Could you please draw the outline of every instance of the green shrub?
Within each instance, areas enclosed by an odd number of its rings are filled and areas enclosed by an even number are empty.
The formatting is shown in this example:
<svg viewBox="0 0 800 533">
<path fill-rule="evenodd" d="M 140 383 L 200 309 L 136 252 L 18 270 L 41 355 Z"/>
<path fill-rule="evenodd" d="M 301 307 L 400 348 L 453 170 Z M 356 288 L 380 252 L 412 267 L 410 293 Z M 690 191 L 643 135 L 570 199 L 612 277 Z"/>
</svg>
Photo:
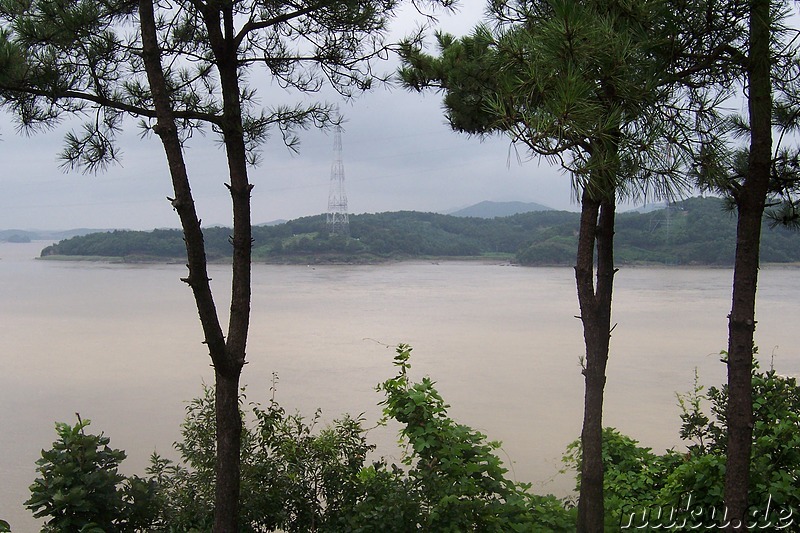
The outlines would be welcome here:
<svg viewBox="0 0 800 533">
<path fill-rule="evenodd" d="M 383 402 L 385 419 L 393 419 L 401 424 L 401 439 L 407 443 L 408 452 L 403 461 L 410 469 L 408 473 L 420 504 L 420 528 L 425 531 L 470 531 L 493 532 L 520 531 L 573 531 L 575 526 L 574 514 L 553 497 L 531 495 L 529 484 L 518 484 L 505 477 L 507 470 L 494 452 L 501 444 L 485 440 L 486 436 L 467 426 L 455 422 L 447 414 L 448 407 L 428 377 L 414 384 L 409 379 L 411 347 L 401 344 L 393 361 L 400 371 L 397 376 L 377 386 L 387 396 Z"/>
<path fill-rule="evenodd" d="M 753 508 L 765 508 L 767 504 L 800 512 L 800 493 L 797 489 L 800 483 L 800 390 L 794 377 L 782 376 L 772 369 L 762 372 L 756 362 L 752 377 L 753 411 L 753 435 L 748 500 Z M 675 476 L 686 476 L 682 484 L 689 487 L 701 485 L 706 488 L 707 498 L 698 504 L 721 506 L 724 480 L 724 466 L 727 447 L 727 424 L 725 415 L 728 396 L 727 385 L 709 388 L 706 395 L 701 394 L 701 388 L 695 385 L 694 400 L 683 411 L 681 436 L 690 440 L 687 471 L 694 467 L 703 478 L 699 480 L 687 472 L 676 472 Z M 663 497 L 675 499 L 681 483 L 677 479 Z M 701 408 L 701 399 L 710 402 L 710 415 L 706 415 Z"/>
<path fill-rule="evenodd" d="M 603 432 L 604 494 L 606 513 L 606 531 L 618 530 L 622 525 L 630 523 L 632 528 L 645 531 L 661 529 L 682 530 L 717 528 L 724 523 L 724 488 L 727 438 L 726 427 L 727 386 L 710 387 L 705 394 L 696 377 L 694 389 L 690 393 L 678 396 L 682 412 L 681 438 L 687 441 L 687 454 L 671 451 L 658 455 L 609 427 Z M 763 373 L 755 364 L 752 378 L 754 418 L 753 438 L 748 499 L 751 508 L 748 517 L 756 529 L 777 528 L 800 509 L 800 479 L 800 391 L 795 378 L 778 375 L 773 369 Z M 564 460 L 569 467 L 580 471 L 580 442 L 576 441 L 568 447 Z M 702 408 L 707 402 L 708 413 Z"/>
<path fill-rule="evenodd" d="M 85 533 L 137 531 L 148 526 L 153 504 L 151 485 L 137 477 L 127 478 L 118 472 L 119 463 L 125 459 L 125 452 L 108 447 L 109 438 L 102 435 L 86 434 L 84 430 L 91 422 L 79 418 L 74 426 L 64 423 L 57 423 L 56 428 L 59 438 L 50 450 L 42 451 L 42 457 L 36 463 L 39 476 L 30 487 L 31 497 L 24 503 L 36 518 L 49 517 L 42 531 Z"/>
<path fill-rule="evenodd" d="M 672 451 L 660 456 L 652 452 L 651 448 L 641 447 L 637 441 L 622 434 L 613 428 L 604 428 L 602 453 L 604 472 L 604 483 L 605 531 L 613 531 L 618 529 L 625 510 L 632 508 L 645 508 L 658 502 L 660 493 L 666 483 L 671 472 L 682 463 L 682 457 Z M 563 460 L 567 467 L 577 472 L 581 471 L 581 452 L 580 441 L 575 441 L 569 445 Z M 576 479 L 576 492 L 580 491 L 580 475 Z"/>
<path fill-rule="evenodd" d="M 374 447 L 366 442 L 360 420 L 347 416 L 318 431 L 319 411 L 308 421 L 299 414 L 289 414 L 273 399 L 265 409 L 254 403 L 248 405 L 242 417 L 252 423 L 243 427 L 241 461 L 240 532 L 281 530 L 292 532 L 349 530 L 344 525 L 355 521 L 352 517 L 364 502 L 367 487 L 374 489 L 379 481 L 392 482 L 392 478 L 369 479 L 362 473 L 367 455 Z M 181 464 L 154 455 L 148 472 L 155 483 L 160 512 L 153 531 L 209 531 L 213 521 L 213 503 L 215 436 L 213 391 L 206 388 L 203 396 L 192 401 L 187 409 L 187 417 L 182 426 L 182 440 L 175 445 L 181 456 Z M 396 492 L 384 486 L 383 491 L 388 494 Z"/>
</svg>

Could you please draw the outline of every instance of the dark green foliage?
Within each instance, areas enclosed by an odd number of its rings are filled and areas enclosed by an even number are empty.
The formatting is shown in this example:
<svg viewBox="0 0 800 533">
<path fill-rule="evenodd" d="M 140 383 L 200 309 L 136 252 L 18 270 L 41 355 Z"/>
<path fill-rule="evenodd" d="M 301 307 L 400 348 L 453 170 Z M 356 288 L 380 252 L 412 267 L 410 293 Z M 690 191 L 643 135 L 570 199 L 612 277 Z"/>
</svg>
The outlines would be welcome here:
<svg viewBox="0 0 800 533">
<path fill-rule="evenodd" d="M 172 258 L 185 256 L 186 251 L 180 230 L 170 230 L 158 229 L 151 232 L 119 230 L 107 233 L 93 233 L 83 236 L 77 236 L 61 241 L 57 245 L 49 246 L 42 251 L 42 256 L 58 253 L 60 255 L 77 255 L 107 257 L 126 257 L 132 260 L 139 258 Z"/>
<path fill-rule="evenodd" d="M 320 413 L 307 422 L 300 414 L 288 414 L 272 400 L 266 409 L 250 403 L 251 425 L 243 428 L 241 458 L 240 532 L 271 531 L 277 528 L 290 532 L 354 530 L 347 525 L 359 522 L 357 509 L 366 497 L 365 487 L 374 489 L 391 478 L 362 475 L 367 453 L 374 448 L 366 442 L 360 420 L 346 417 L 319 431 L 315 431 Z M 209 531 L 213 520 L 213 499 L 215 432 L 213 391 L 206 389 L 203 397 L 193 400 L 187 408 L 187 417 L 182 427 L 182 441 L 175 444 L 182 458 L 182 465 L 154 455 L 148 472 L 154 479 L 160 512 L 153 531 Z M 376 506 L 381 496 L 377 490 L 369 495 Z M 394 497 L 399 493 L 380 486 L 385 495 Z"/>
<path fill-rule="evenodd" d="M 650 448 L 640 447 L 637 441 L 620 433 L 615 428 L 603 428 L 603 446 L 605 525 L 607 531 L 613 531 L 618 527 L 624 510 L 633 506 L 646 507 L 659 499 L 658 495 L 670 475 L 684 460 L 678 453 L 668 452 L 662 456 L 654 454 Z M 567 452 L 563 459 L 568 468 L 580 473 L 580 441 L 576 441 L 568 446 Z M 577 490 L 580 486 L 580 476 L 576 476 Z"/>
<path fill-rule="evenodd" d="M 485 21 L 463 37 L 436 33 L 436 50 L 431 54 L 411 40 L 399 48 L 403 64 L 398 76 L 407 88 L 418 91 L 435 90 L 443 95 L 443 111 L 455 131 L 478 135 L 503 134 L 532 154 L 557 164 L 569 172 L 578 191 L 588 190 L 598 202 L 604 196 L 634 197 L 645 191 L 660 198 L 673 198 L 689 184 L 681 167 L 687 163 L 688 149 L 687 132 L 698 125 L 688 119 L 689 113 L 664 112 L 676 101 L 687 100 L 676 82 L 688 72 L 706 68 L 692 64 L 684 39 L 697 31 L 694 20 L 705 20 L 705 3 L 668 3 L 644 0 L 638 2 L 494 0 L 488 3 Z M 688 111 L 687 101 L 682 101 L 682 109 Z"/>
<path fill-rule="evenodd" d="M 277 262 L 299 260 L 304 262 L 377 260 L 381 259 L 426 256 L 462 257 L 496 253 L 511 255 L 539 233 L 548 231 L 555 226 L 566 226 L 565 232 L 571 233 L 577 221 L 576 213 L 550 211 L 489 220 L 480 218 L 456 217 L 431 213 L 407 212 L 355 215 L 350 218 L 351 238 L 328 234 L 323 216 L 305 217 L 275 226 L 258 226 L 253 228 L 254 247 L 253 254 L 255 259 Z M 44 249 L 41 255 L 94 255 L 110 257 L 149 257 L 179 258 L 186 254 L 178 230 L 157 230 L 159 234 L 143 232 L 122 231 L 68 239 Z M 230 257 L 229 229 L 216 227 L 203 230 L 209 258 L 216 259 Z M 139 244 L 147 240 L 153 234 L 153 250 Z"/>
<path fill-rule="evenodd" d="M 496 114 L 489 110 L 487 103 L 500 90 L 499 71 L 492 67 L 496 63 L 493 43 L 488 29 L 480 27 L 474 31 L 474 35 L 467 38 L 457 39 L 451 35 L 437 32 L 435 36 L 440 57 L 437 58 L 416 52 L 415 43 L 404 43 L 401 48 L 401 55 L 407 64 L 398 72 L 405 86 L 418 91 L 433 87 L 444 90 L 444 106 L 447 118 L 454 130 L 472 134 L 486 134 L 494 132 L 499 126 Z"/>
<path fill-rule="evenodd" d="M 755 364 L 752 378 L 754 423 L 750 475 L 749 502 L 753 505 L 765 505 L 770 496 L 774 504 L 800 509 L 800 494 L 797 490 L 798 476 L 800 472 L 800 390 L 794 377 L 781 376 L 773 369 L 763 372 Z M 711 496 L 721 497 L 721 485 L 709 484 L 709 479 L 721 482 L 724 475 L 724 459 L 727 449 L 726 433 L 727 429 L 726 412 L 728 397 L 727 385 L 720 387 L 710 387 L 702 398 L 710 401 L 710 416 L 702 412 L 698 402 L 692 402 L 690 408 L 684 409 L 682 431 L 682 437 L 692 439 L 690 449 L 690 462 L 696 459 L 705 468 L 692 468 L 696 473 L 685 472 L 689 480 L 697 482 L 696 476 L 705 476 L 702 480 Z"/>
<path fill-rule="evenodd" d="M 540 242 L 535 242 L 526 247 L 522 248 L 517 254 L 516 258 L 521 264 L 528 265 L 564 265 L 573 263 L 577 244 L 577 238 L 573 236 L 556 236 Z"/>
<path fill-rule="evenodd" d="M 118 472 L 118 466 L 125 457 L 125 452 L 108 447 L 110 438 L 83 432 L 91 421 L 78 419 L 78 423 L 73 426 L 62 422 L 55 425 L 60 440 L 53 442 L 53 448 L 42 452 L 42 457 L 37 462 L 37 470 L 41 476 L 30 486 L 31 496 L 25 503 L 36 518 L 49 517 L 42 531 L 83 533 L 137 531 L 146 527 L 153 510 L 152 486 L 138 477 L 127 478 Z"/>
</svg>

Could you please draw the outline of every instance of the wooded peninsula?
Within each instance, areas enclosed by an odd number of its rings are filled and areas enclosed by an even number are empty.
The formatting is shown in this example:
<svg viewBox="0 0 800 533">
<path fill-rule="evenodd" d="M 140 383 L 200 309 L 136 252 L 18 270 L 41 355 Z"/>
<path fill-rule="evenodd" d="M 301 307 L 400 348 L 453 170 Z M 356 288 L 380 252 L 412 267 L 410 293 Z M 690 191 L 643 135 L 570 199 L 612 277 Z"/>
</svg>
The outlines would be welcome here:
<svg viewBox="0 0 800 533">
<path fill-rule="evenodd" d="M 574 265 L 580 213 L 548 210 L 494 218 L 465 217 L 410 211 L 350 215 L 350 237 L 328 233 L 325 215 L 305 217 L 275 225 L 254 226 L 253 231 L 253 259 L 258 262 L 311 264 L 332 263 L 372 263 L 390 260 L 439 258 L 494 258 L 508 260 L 523 266 Z M 625 264 L 732 266 L 734 257 L 736 224 L 735 211 L 728 210 L 722 198 L 696 197 L 673 203 L 664 208 L 644 213 L 634 212 L 621 213 L 617 216 L 615 253 L 617 263 Z M 186 256 L 182 233 L 176 229 L 158 229 L 149 232 L 124 230 L 96 233 L 68 238 L 41 251 L 42 258 L 101 258 L 125 261 L 181 261 Z M 800 263 L 800 241 L 796 232 L 766 223 L 762 232 L 761 261 L 767 263 Z M 209 261 L 224 261 L 231 257 L 230 228 L 210 227 L 203 230 Z"/>
</svg>

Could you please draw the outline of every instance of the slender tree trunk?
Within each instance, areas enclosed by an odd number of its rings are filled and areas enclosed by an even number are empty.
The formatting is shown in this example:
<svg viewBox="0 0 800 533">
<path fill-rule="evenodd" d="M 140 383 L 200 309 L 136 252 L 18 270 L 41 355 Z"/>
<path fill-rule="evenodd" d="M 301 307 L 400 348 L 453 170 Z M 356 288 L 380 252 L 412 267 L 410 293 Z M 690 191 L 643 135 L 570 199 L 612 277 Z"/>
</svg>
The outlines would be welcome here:
<svg viewBox="0 0 800 533">
<path fill-rule="evenodd" d="M 175 192 L 173 204 L 181 219 L 187 250 L 189 274 L 184 280 L 193 291 L 215 373 L 216 444 L 214 531 L 218 533 L 233 533 L 238 531 L 238 507 L 240 487 L 240 444 L 242 424 L 238 404 L 239 380 L 244 361 L 249 322 L 251 292 L 250 273 L 251 251 L 250 187 L 247 176 L 244 141 L 242 132 L 235 48 L 227 45 L 219 30 L 219 18 L 212 9 L 204 13 L 217 54 L 224 59 L 219 63 L 224 103 L 222 127 L 228 159 L 234 218 L 231 313 L 227 341 L 222 330 L 210 288 L 202 231 L 195 209 L 177 130 L 161 64 L 155 26 L 152 0 L 141 0 L 139 6 L 143 45 L 143 56 L 158 118 L 155 130 L 160 137 L 166 153 Z"/>
<path fill-rule="evenodd" d="M 583 326 L 586 354 L 584 371 L 585 387 L 584 416 L 581 437 L 581 478 L 577 530 L 581 533 L 603 532 L 604 527 L 603 471 L 602 456 L 602 423 L 603 399 L 611 329 L 611 304 L 614 274 L 613 245 L 615 206 L 613 199 L 601 202 L 591 198 L 590 193 L 583 192 L 577 259 L 575 270 L 577 290 Z M 597 280 L 596 287 L 593 278 L 594 272 L 595 244 L 597 251 Z"/>
<path fill-rule="evenodd" d="M 202 11 L 219 74 L 223 103 L 221 127 L 225 146 L 230 180 L 228 187 L 232 198 L 233 224 L 232 291 L 225 366 L 215 365 L 215 389 L 217 432 L 217 444 L 214 533 L 232 533 L 238 531 L 238 505 L 240 494 L 240 446 L 242 423 L 238 405 L 239 379 L 245 360 L 250 315 L 251 293 L 251 257 L 252 235 L 250 201 L 251 185 L 248 178 L 240 96 L 238 54 L 233 25 L 233 5 L 209 3 L 204 6 Z"/>
<path fill-rule="evenodd" d="M 755 306 L 759 261 L 761 227 L 770 174 L 772 141 L 771 128 L 771 116 L 772 100 L 770 70 L 770 0 L 752 0 L 750 6 L 750 44 L 748 68 L 748 104 L 751 129 L 751 141 L 747 176 L 736 196 L 738 211 L 737 238 L 733 283 L 732 306 L 729 317 L 728 382 L 729 397 L 727 409 L 728 435 L 725 489 L 725 502 L 730 522 L 729 530 L 745 530 L 744 521 L 747 503 L 753 422 L 751 375 L 752 371 L 755 322 Z"/>
</svg>

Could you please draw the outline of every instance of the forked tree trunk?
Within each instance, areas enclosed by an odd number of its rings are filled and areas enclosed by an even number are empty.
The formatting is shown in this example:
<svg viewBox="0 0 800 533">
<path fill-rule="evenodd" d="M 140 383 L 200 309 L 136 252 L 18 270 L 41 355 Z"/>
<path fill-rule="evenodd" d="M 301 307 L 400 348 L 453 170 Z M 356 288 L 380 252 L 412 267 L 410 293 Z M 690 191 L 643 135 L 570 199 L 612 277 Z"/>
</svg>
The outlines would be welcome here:
<svg viewBox="0 0 800 533">
<path fill-rule="evenodd" d="M 592 199 L 588 193 L 583 192 L 577 259 L 575 269 L 577 290 L 583 326 L 586 354 L 584 365 L 585 387 L 584 416 L 581 437 L 581 478 L 577 530 L 581 533 L 602 533 L 604 527 L 602 441 L 602 423 L 603 399 L 611 329 L 611 306 L 614 273 L 613 244 L 615 213 L 615 204 L 613 200 L 599 201 Z M 597 283 L 594 282 L 595 264 L 595 245 L 597 252 Z"/>
<path fill-rule="evenodd" d="M 750 35 L 747 71 L 748 77 L 748 104 L 751 134 L 748 174 L 736 197 L 738 212 L 737 236 L 731 312 L 729 316 L 728 383 L 729 396 L 727 410 L 728 434 L 725 493 L 725 502 L 730 522 L 729 531 L 743 530 L 748 503 L 749 471 L 752 443 L 753 413 L 751 371 L 752 373 L 755 320 L 755 306 L 763 212 L 770 179 L 772 141 L 771 128 L 772 97 L 770 71 L 770 0 L 752 0 L 750 4 Z"/>
<path fill-rule="evenodd" d="M 210 3 L 203 8 L 202 12 L 219 74 L 223 104 L 221 125 L 230 181 L 228 185 L 232 201 L 233 223 L 232 290 L 225 365 L 215 364 L 216 382 L 215 386 L 217 435 L 217 444 L 214 533 L 236 532 L 238 527 L 238 505 L 240 493 L 240 444 L 242 423 L 238 405 L 239 379 L 244 363 L 249 326 L 251 294 L 251 257 L 252 235 L 250 200 L 252 187 L 248 179 L 240 97 L 238 52 L 233 27 L 232 5 Z"/>
<path fill-rule="evenodd" d="M 188 276 L 182 280 L 192 288 L 204 334 L 204 342 L 208 347 L 215 371 L 216 444 L 214 531 L 220 533 L 238 532 L 238 507 L 240 487 L 240 444 L 242 423 L 238 406 L 239 379 L 244 362 L 250 310 L 250 261 L 251 257 L 250 188 L 247 179 L 244 147 L 238 101 L 238 85 L 234 86 L 235 98 L 227 98 L 223 115 L 228 119 L 221 125 L 225 141 L 231 180 L 230 187 L 234 215 L 231 311 L 227 341 L 223 333 L 210 288 L 203 236 L 194 205 L 179 137 L 161 63 L 161 54 L 158 46 L 152 0 L 140 0 L 139 9 L 144 61 L 157 115 L 157 123 L 154 130 L 160 137 L 166 153 L 175 194 L 172 203 L 179 215 L 186 243 Z M 231 90 L 229 70 L 220 75 L 229 95 Z M 236 68 L 235 60 L 230 66 Z"/>
</svg>

